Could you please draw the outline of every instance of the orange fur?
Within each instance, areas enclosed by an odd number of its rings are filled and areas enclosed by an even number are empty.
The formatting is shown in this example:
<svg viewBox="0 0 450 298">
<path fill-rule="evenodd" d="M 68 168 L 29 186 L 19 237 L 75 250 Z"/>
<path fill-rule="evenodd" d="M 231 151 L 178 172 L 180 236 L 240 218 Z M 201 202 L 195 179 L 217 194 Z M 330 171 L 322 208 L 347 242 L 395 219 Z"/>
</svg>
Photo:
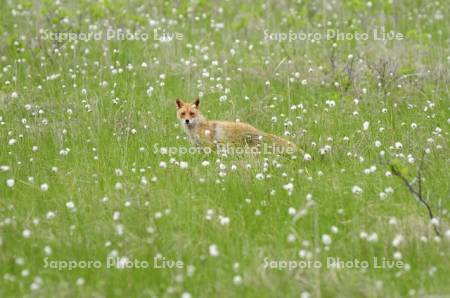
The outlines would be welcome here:
<svg viewBox="0 0 450 298">
<path fill-rule="evenodd" d="M 270 134 L 262 132 L 247 123 L 220 121 L 213 120 L 209 121 L 202 115 L 199 109 L 200 100 L 198 99 L 191 104 L 177 99 L 177 116 L 180 121 L 183 128 L 187 134 L 191 142 L 197 145 L 208 146 L 212 146 L 222 144 L 237 146 L 257 146 L 263 144 L 285 149 L 289 148 L 293 153 L 298 148 L 291 142 L 283 138 Z"/>
</svg>

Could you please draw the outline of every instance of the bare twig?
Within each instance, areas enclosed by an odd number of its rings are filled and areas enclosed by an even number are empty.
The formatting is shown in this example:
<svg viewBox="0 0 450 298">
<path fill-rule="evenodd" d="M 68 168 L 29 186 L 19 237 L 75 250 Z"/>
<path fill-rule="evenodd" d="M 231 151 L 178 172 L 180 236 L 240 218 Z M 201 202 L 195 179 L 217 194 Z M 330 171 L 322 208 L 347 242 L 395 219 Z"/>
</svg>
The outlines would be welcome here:
<svg viewBox="0 0 450 298">
<path fill-rule="evenodd" d="M 418 169 L 418 177 L 417 175 L 418 182 L 418 190 L 414 189 L 413 185 L 409 182 L 407 178 L 393 165 L 391 163 L 390 167 L 393 174 L 394 175 L 400 178 L 407 187 L 410 192 L 425 206 L 428 212 L 430 219 L 434 219 L 434 215 L 430 205 L 428 203 L 423 197 L 422 190 L 422 170 L 424 162 L 424 154 L 423 154 L 421 162 Z M 441 235 L 436 225 L 433 222 L 433 227 L 436 234 L 436 235 L 440 236 Z"/>
<path fill-rule="evenodd" d="M 348 81 L 345 87 L 345 91 L 346 89 L 347 91 L 350 86 L 354 86 L 355 77 L 354 76 L 354 58 L 351 58 L 349 62 L 345 65 L 344 69 L 345 69 L 348 79 Z"/>
</svg>

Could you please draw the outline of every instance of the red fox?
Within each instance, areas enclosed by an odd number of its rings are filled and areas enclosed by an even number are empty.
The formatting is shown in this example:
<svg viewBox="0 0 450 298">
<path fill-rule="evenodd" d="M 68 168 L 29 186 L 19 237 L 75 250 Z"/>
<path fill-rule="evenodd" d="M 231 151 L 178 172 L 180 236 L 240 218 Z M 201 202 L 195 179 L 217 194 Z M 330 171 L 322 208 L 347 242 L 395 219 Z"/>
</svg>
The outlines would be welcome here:
<svg viewBox="0 0 450 298">
<path fill-rule="evenodd" d="M 207 146 L 211 147 L 230 146 L 261 147 L 261 145 L 270 146 L 270 151 L 277 153 L 285 153 L 292 154 L 298 151 L 296 145 L 289 141 L 280 137 L 270 134 L 262 132 L 247 123 L 208 120 L 200 113 L 200 100 L 196 99 L 193 103 L 186 103 L 179 99 L 176 100 L 177 112 L 177 116 L 191 143 L 198 146 Z"/>
</svg>

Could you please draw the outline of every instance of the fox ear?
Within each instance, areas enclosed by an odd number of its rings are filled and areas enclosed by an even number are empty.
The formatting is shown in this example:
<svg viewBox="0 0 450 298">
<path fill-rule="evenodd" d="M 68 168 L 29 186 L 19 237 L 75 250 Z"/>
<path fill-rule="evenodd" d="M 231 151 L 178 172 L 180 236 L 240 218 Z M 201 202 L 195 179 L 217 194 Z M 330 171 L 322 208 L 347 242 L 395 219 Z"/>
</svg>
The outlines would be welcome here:
<svg viewBox="0 0 450 298">
<path fill-rule="evenodd" d="M 193 105 L 197 108 L 199 108 L 200 101 L 198 97 L 194 102 Z"/>
<path fill-rule="evenodd" d="M 177 109 L 180 109 L 184 104 L 184 102 L 177 98 L 176 101 Z"/>
</svg>

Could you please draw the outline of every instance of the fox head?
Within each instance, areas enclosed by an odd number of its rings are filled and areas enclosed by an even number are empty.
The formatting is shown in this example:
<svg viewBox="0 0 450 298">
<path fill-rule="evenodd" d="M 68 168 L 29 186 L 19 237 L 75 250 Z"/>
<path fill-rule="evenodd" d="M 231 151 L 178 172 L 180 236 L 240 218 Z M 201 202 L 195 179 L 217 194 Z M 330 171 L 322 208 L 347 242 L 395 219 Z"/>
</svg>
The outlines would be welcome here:
<svg viewBox="0 0 450 298">
<path fill-rule="evenodd" d="M 200 100 L 198 98 L 192 103 L 186 103 L 179 99 L 176 100 L 177 112 L 177 116 L 181 123 L 186 125 L 190 125 L 198 123 L 201 119 L 201 115 L 199 109 Z"/>
</svg>

